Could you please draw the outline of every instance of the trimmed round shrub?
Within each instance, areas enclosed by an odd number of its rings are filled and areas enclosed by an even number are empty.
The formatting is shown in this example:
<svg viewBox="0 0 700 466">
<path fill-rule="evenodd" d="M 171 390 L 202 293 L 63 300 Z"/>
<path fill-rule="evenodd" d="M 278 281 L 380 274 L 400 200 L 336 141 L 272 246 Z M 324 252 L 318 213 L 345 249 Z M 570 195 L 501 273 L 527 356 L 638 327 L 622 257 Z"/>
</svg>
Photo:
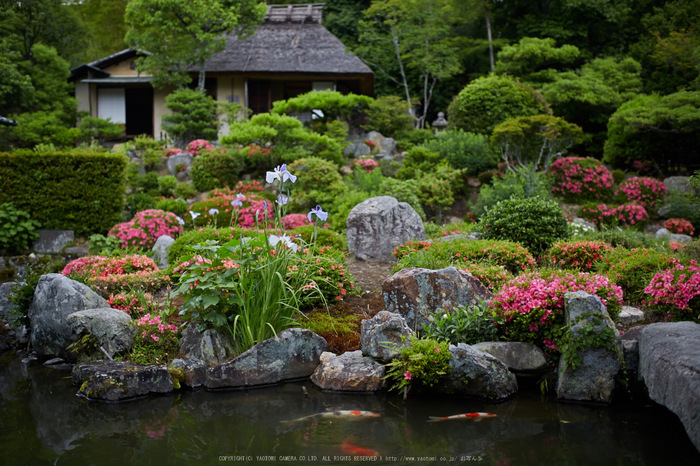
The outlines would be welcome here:
<svg viewBox="0 0 700 466">
<path fill-rule="evenodd" d="M 575 269 L 583 271 L 591 271 L 597 261 L 601 260 L 613 251 L 613 247 L 602 241 L 581 241 L 572 243 L 564 242 L 557 242 L 547 251 L 544 257 L 544 262 L 551 264 L 555 267 L 565 269 Z"/>
<path fill-rule="evenodd" d="M 120 240 L 122 248 L 129 248 L 133 247 L 143 250 L 151 249 L 159 236 L 167 235 L 176 238 L 183 232 L 183 228 L 178 220 L 177 216 L 173 213 L 155 209 L 142 211 L 137 213 L 131 221 L 115 225 L 109 232 L 107 236 L 113 236 Z"/>
<path fill-rule="evenodd" d="M 418 250 L 404 255 L 394 267 L 394 272 L 409 267 L 417 267 L 433 269 L 441 269 L 449 266 L 464 267 L 471 263 L 488 264 L 501 266 L 514 275 L 533 269 L 536 263 L 529 251 L 520 245 L 507 241 L 469 240 L 437 242 L 430 243 L 426 242 L 414 243 L 406 247 Z M 398 247 L 397 255 L 404 254 Z"/>
<path fill-rule="evenodd" d="M 609 206 L 606 204 L 586 204 L 580 208 L 579 215 L 585 219 L 594 223 L 600 227 L 604 227 L 611 228 L 619 225 L 624 226 L 632 226 L 636 228 L 641 228 L 648 222 L 649 218 L 647 211 L 643 206 L 636 204 L 625 204 L 618 206 Z"/>
<path fill-rule="evenodd" d="M 556 202 L 537 197 L 529 198 L 513 198 L 499 202 L 482 216 L 479 223 L 479 227 L 485 239 L 493 239 L 513 241 L 525 247 L 535 256 L 541 255 L 557 241 L 567 239 L 569 234 L 567 222 L 561 209 Z"/>
<path fill-rule="evenodd" d="M 616 320 L 623 302 L 623 293 L 619 286 L 614 285 L 606 276 L 586 273 L 573 274 L 562 271 L 538 271 L 520 275 L 503 286 L 489 303 L 489 308 L 505 319 L 501 332 L 507 340 L 529 342 L 547 351 L 547 349 L 556 351 L 565 325 L 564 298 L 565 292 L 584 291 L 598 296 L 605 305 L 612 319 Z"/>
<path fill-rule="evenodd" d="M 195 188 L 201 192 L 225 186 L 233 187 L 239 180 L 241 172 L 244 166 L 243 160 L 238 151 L 233 149 L 229 150 L 222 148 L 202 151 L 200 155 L 194 158 L 190 170 L 190 175 Z"/>
<path fill-rule="evenodd" d="M 298 178 L 294 184 L 286 183 L 285 186 L 291 189 L 290 202 L 300 210 L 311 209 L 318 205 L 327 210 L 336 200 L 347 192 L 347 187 L 338 171 L 338 166 L 329 161 L 316 157 L 308 157 L 297 160 L 288 166 L 288 170 Z"/>
<path fill-rule="evenodd" d="M 554 181 L 552 192 L 567 201 L 580 203 L 581 200 L 606 200 L 612 197 L 614 181 L 612 174 L 601 162 L 593 158 L 571 157 L 564 157 L 553 162 L 549 169 Z"/>
<path fill-rule="evenodd" d="M 431 151 L 439 154 L 441 159 L 446 159 L 453 168 L 466 170 L 466 174 L 473 176 L 488 170 L 496 168 L 498 164 L 498 158 L 491 148 L 488 137 L 482 134 L 469 133 L 459 129 L 440 133 L 434 138 L 429 140 L 425 143 L 425 147 Z"/>
<path fill-rule="evenodd" d="M 665 185 L 662 181 L 647 177 L 633 177 L 622 182 L 619 187 L 620 196 L 623 196 L 630 202 L 636 203 L 644 207 L 647 211 L 654 210 L 659 207 L 661 202 L 665 198 L 667 190 Z"/>
<path fill-rule="evenodd" d="M 490 135 L 496 125 L 513 117 L 530 116 L 542 113 L 551 113 L 544 99 L 537 91 L 509 76 L 492 74 L 488 76 L 479 78 L 469 83 L 458 95 L 448 109 L 450 128 L 460 128 L 470 132 L 486 135 Z"/>
<path fill-rule="evenodd" d="M 170 199 L 166 198 L 158 201 L 156 201 L 155 208 L 162 211 L 171 212 L 182 218 L 186 216 L 189 208 L 189 204 L 185 201 L 181 199 Z"/>
</svg>

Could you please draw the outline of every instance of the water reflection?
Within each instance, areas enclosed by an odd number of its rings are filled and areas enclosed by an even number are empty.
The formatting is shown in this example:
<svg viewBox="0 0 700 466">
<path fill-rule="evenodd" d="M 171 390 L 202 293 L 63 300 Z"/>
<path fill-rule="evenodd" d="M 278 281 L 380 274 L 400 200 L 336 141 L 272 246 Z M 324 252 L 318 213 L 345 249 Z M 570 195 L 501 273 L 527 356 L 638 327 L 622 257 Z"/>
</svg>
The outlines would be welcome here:
<svg viewBox="0 0 700 466">
<path fill-rule="evenodd" d="M 24 371 L 16 355 L 0 355 L 0 414 L 3 420 L 0 429 L 0 463 L 5 464 L 172 464 L 258 464 L 307 463 L 344 464 L 344 458 L 376 453 L 382 457 L 380 464 L 433 464 L 556 465 L 579 464 L 614 465 L 700 464 L 700 458 L 675 415 L 652 403 L 620 403 L 610 407 L 565 404 L 541 399 L 538 393 L 526 393 L 499 405 L 470 400 L 411 398 L 405 403 L 397 396 L 381 394 L 375 396 L 326 393 L 314 389 L 310 383 L 301 382 L 247 391 L 185 392 L 115 404 L 91 402 L 76 396 L 77 388 L 72 386 L 69 372 L 33 366 Z M 315 416 L 296 423 L 283 422 L 331 410 L 358 410 L 380 412 L 381 417 L 357 420 Z M 427 423 L 428 418 L 469 412 L 491 412 L 498 416 L 478 422 L 469 419 Z"/>
</svg>

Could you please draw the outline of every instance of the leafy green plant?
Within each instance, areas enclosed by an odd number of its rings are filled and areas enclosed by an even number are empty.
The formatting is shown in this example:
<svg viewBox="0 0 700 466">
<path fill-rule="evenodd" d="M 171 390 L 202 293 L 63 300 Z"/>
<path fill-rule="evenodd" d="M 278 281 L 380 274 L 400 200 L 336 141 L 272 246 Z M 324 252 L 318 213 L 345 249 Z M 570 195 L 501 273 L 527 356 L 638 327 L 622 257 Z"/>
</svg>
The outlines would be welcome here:
<svg viewBox="0 0 700 466">
<path fill-rule="evenodd" d="M 194 186 L 198 191 L 208 191 L 215 188 L 220 188 L 225 186 L 232 187 L 239 181 L 244 162 L 240 153 L 236 150 L 228 150 L 221 148 L 206 151 L 194 158 L 190 171 L 190 175 Z"/>
<path fill-rule="evenodd" d="M 502 177 L 498 176 L 491 177 L 491 185 L 486 184 L 481 187 L 477 201 L 473 207 L 473 213 L 480 217 L 489 209 L 501 201 L 516 197 L 522 198 L 537 197 L 548 199 L 553 199 L 551 191 L 551 178 L 544 173 L 538 172 L 525 168 L 517 168 L 512 171 L 507 171 Z"/>
<path fill-rule="evenodd" d="M 178 329 L 177 325 L 165 323 L 161 315 L 152 315 L 148 313 L 139 318 L 135 323 L 136 329 L 136 334 L 133 345 L 126 359 L 134 363 L 143 365 L 162 364 L 167 364 L 177 355 L 178 349 Z"/>
<path fill-rule="evenodd" d="M 470 133 L 458 129 L 440 133 L 436 137 L 425 142 L 425 147 L 431 151 L 439 154 L 441 158 L 447 160 L 453 168 L 465 170 L 465 173 L 469 175 L 476 175 L 490 169 L 495 169 L 499 161 L 496 155 L 491 149 L 488 139 L 485 135 Z"/>
<path fill-rule="evenodd" d="M 567 239 L 569 234 L 566 220 L 561 209 L 556 202 L 538 197 L 526 198 L 528 199 L 513 198 L 499 202 L 482 216 L 479 223 L 479 228 L 485 239 L 497 239 L 513 241 L 524 246 L 535 256 L 541 255 L 558 240 Z"/>
<path fill-rule="evenodd" d="M 217 107 L 214 99 L 203 92 L 185 88 L 176 90 L 167 96 L 165 102 L 166 108 L 173 113 L 163 116 L 163 128 L 173 140 L 177 147 L 184 148 L 187 143 L 196 139 L 217 139 L 218 133 Z"/>
<path fill-rule="evenodd" d="M 298 179 L 290 191 L 291 203 L 297 210 L 312 209 L 315 205 L 330 206 L 336 199 L 344 197 L 348 189 L 346 184 L 342 182 L 342 178 L 335 164 L 317 157 L 307 157 L 296 161 L 288 166 L 290 170 L 298 174 Z"/>
<path fill-rule="evenodd" d="M 177 185 L 178 181 L 176 177 L 169 175 L 158 177 L 157 184 L 158 182 L 158 190 L 160 195 L 165 197 L 169 197 L 173 195 L 173 191 Z"/>
<path fill-rule="evenodd" d="M 499 335 L 498 327 L 506 321 L 493 310 L 488 308 L 488 301 L 480 300 L 478 304 L 455 308 L 450 313 L 445 313 L 441 310 L 437 310 L 434 314 L 432 323 L 428 326 L 424 326 L 423 330 L 427 338 L 447 341 L 453 344 L 465 343 L 470 345 L 484 341 L 499 341 Z"/>
<path fill-rule="evenodd" d="M 195 197 L 198 193 L 197 189 L 194 187 L 193 183 L 189 182 L 182 183 L 178 183 L 176 187 L 173 190 L 173 194 L 176 198 L 183 199 L 191 199 Z"/>
<path fill-rule="evenodd" d="M 155 209 L 173 213 L 181 218 L 185 217 L 190 207 L 188 203 L 181 199 L 177 199 L 168 198 L 156 201 Z"/>
<path fill-rule="evenodd" d="M 32 244 L 39 236 L 38 229 L 40 225 L 38 221 L 32 219 L 29 213 L 15 208 L 13 204 L 9 203 L 0 204 L 0 251 L 5 251 L 11 253 L 21 252 L 30 248 Z"/>
<path fill-rule="evenodd" d="M 365 112 L 367 116 L 368 124 L 361 127 L 367 131 L 379 131 L 383 136 L 395 138 L 403 132 L 412 130 L 414 118 L 408 113 L 408 106 L 405 101 L 396 96 L 380 96 L 370 102 Z"/>
<path fill-rule="evenodd" d="M 89 253 L 93 255 L 111 255 L 115 250 L 119 250 L 121 245 L 121 240 L 113 236 L 106 236 L 99 234 L 94 234 L 89 237 Z"/>
<path fill-rule="evenodd" d="M 410 389 L 414 385 L 424 387 L 432 387 L 441 381 L 445 376 L 451 372 L 449 345 L 448 341 L 439 341 L 434 339 L 411 336 L 408 344 L 400 347 L 398 356 L 386 366 L 387 370 L 384 378 L 389 381 L 391 390 L 403 391 L 404 401 Z"/>
</svg>

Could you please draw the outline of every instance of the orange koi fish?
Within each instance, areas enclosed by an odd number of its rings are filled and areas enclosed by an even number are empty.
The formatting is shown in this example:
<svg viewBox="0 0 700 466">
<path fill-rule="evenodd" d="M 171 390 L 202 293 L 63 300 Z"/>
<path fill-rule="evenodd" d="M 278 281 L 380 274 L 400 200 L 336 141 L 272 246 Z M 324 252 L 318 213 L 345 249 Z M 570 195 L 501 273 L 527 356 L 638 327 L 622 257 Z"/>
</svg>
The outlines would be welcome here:
<svg viewBox="0 0 700 466">
<path fill-rule="evenodd" d="M 286 423 L 293 423 L 313 419 L 344 419 L 353 420 L 375 418 L 380 417 L 380 414 L 371 411 L 353 410 L 337 410 L 335 411 L 331 411 L 309 415 L 294 420 L 282 421 Z"/>
<path fill-rule="evenodd" d="M 355 456 L 360 456 L 375 457 L 380 456 L 377 452 L 371 449 L 360 447 L 349 443 L 350 439 L 349 437 L 348 439 L 344 440 L 340 446 L 343 451 L 347 453 L 351 454 Z"/>
<path fill-rule="evenodd" d="M 479 422 L 483 419 L 494 417 L 496 417 L 496 414 L 477 412 L 472 413 L 467 413 L 449 416 L 435 417 L 437 416 L 430 416 L 428 422 L 438 422 L 447 420 L 466 419 L 472 419 L 476 422 Z"/>
</svg>

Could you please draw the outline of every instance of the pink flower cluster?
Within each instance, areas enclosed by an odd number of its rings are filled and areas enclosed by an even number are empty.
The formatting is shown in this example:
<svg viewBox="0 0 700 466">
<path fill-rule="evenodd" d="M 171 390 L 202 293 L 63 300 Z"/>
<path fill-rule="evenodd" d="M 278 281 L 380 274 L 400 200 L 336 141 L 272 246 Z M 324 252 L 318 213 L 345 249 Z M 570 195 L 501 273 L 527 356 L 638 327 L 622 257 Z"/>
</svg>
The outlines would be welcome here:
<svg viewBox="0 0 700 466">
<path fill-rule="evenodd" d="M 355 161 L 352 165 L 353 167 L 358 166 L 364 170 L 369 173 L 373 171 L 374 169 L 378 167 L 378 163 L 374 159 L 370 158 L 363 158 Z"/>
<path fill-rule="evenodd" d="M 119 293 L 117 294 L 112 294 L 108 297 L 107 302 L 111 308 L 121 310 L 130 315 L 134 312 L 142 311 L 144 309 L 139 305 L 139 297 L 132 293 Z"/>
<path fill-rule="evenodd" d="M 694 231 L 694 227 L 688 220 L 675 218 L 667 219 L 663 224 L 663 226 L 672 233 L 680 234 L 693 235 Z"/>
<path fill-rule="evenodd" d="M 553 193 L 566 197 L 579 196 L 590 199 L 604 199 L 612 195 L 612 189 L 614 182 L 611 172 L 599 161 L 593 158 L 571 157 L 565 157 L 557 160 L 550 166 L 549 171 L 554 177 Z"/>
<path fill-rule="evenodd" d="M 108 236 L 113 236 L 121 240 L 121 248 L 134 247 L 145 249 L 151 249 L 159 236 L 166 235 L 176 238 L 183 232 L 183 227 L 179 224 L 176 214 L 155 209 L 150 209 L 139 212 L 128 222 L 117 224 L 108 232 Z"/>
<path fill-rule="evenodd" d="M 89 278 L 102 278 L 110 276 L 143 275 L 147 275 L 158 271 L 159 270 L 155 262 L 151 258 L 140 255 L 129 255 L 131 256 L 117 257 L 89 256 L 76 259 L 68 263 L 61 273 L 66 276 L 75 275 L 83 276 Z"/>
<path fill-rule="evenodd" d="M 667 269 L 655 275 L 643 292 L 652 297 L 646 304 L 650 306 L 660 306 L 669 312 L 667 319 L 672 318 L 673 320 L 690 317 L 700 321 L 700 267 L 696 266 L 684 267 L 678 263 L 673 270 Z M 697 317 L 691 314 L 697 312 Z"/>
<path fill-rule="evenodd" d="M 620 192 L 624 193 L 629 201 L 638 203 L 647 209 L 654 209 L 661 200 L 663 199 L 667 192 L 665 184 L 661 181 L 648 177 L 633 177 L 622 182 L 619 188 Z"/>
<path fill-rule="evenodd" d="M 600 241 L 583 241 L 575 243 L 559 242 L 553 245 L 544 257 L 556 265 L 565 268 L 572 268 L 584 270 L 591 270 L 595 262 L 601 259 L 607 254 L 613 251 L 613 248 L 607 243 Z"/>
<path fill-rule="evenodd" d="M 183 153 L 182 149 L 176 148 L 165 149 L 164 155 L 167 157 L 170 157 L 177 154 Z"/>
<path fill-rule="evenodd" d="M 209 141 L 202 139 L 197 139 L 190 142 L 187 146 L 186 151 L 194 156 L 199 155 L 202 150 L 209 150 L 213 148 Z"/>
<path fill-rule="evenodd" d="M 302 226 L 309 225 L 313 225 L 309 221 L 306 215 L 302 214 L 288 214 L 281 218 L 282 226 L 286 229 L 293 229 Z"/>
<path fill-rule="evenodd" d="M 647 211 L 643 206 L 635 204 L 624 204 L 616 207 L 603 204 L 599 204 L 595 206 L 586 206 L 582 208 L 582 216 L 587 219 L 599 225 L 613 225 L 617 223 L 624 225 L 639 225 L 649 221 L 649 216 Z"/>
<path fill-rule="evenodd" d="M 161 321 L 161 317 L 159 316 L 152 317 L 149 313 L 141 317 L 137 322 L 138 329 L 143 339 L 149 340 L 149 339 L 157 343 L 161 340 L 175 340 L 178 329 L 178 327 L 172 324 L 166 324 Z"/>
</svg>

